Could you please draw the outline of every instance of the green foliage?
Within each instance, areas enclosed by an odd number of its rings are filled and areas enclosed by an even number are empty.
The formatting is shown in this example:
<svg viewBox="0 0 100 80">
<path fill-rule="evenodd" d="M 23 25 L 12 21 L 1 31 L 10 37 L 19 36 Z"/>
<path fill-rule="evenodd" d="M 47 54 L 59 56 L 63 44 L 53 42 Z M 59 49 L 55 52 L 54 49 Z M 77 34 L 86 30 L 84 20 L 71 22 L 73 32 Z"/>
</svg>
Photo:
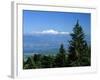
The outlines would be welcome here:
<svg viewBox="0 0 100 80">
<path fill-rule="evenodd" d="M 63 46 L 63 44 L 61 44 L 59 51 L 60 52 L 56 55 L 55 62 L 55 66 L 58 67 L 64 67 L 66 64 L 66 57 L 65 50 Z"/>
<path fill-rule="evenodd" d="M 59 53 L 56 55 L 46 55 L 34 54 L 33 56 L 29 57 L 28 58 L 26 62 L 24 62 L 23 66 L 24 64 L 24 69 L 28 69 L 41 68 L 47 68 L 58 67 L 62 67 L 66 66 L 67 59 L 65 58 L 67 58 L 65 52 L 65 50 L 62 43 L 59 50 Z"/>
<path fill-rule="evenodd" d="M 38 54 L 34 54 L 33 59 L 35 63 L 36 68 L 41 68 L 41 61 L 42 55 Z"/>
<path fill-rule="evenodd" d="M 44 55 L 41 62 L 42 62 L 42 67 L 45 68 L 52 68 L 54 63 L 53 64 L 54 61 L 53 56 L 48 55 L 50 56 L 46 56 Z"/>
<path fill-rule="evenodd" d="M 24 63 L 24 69 L 31 69 L 36 68 L 34 60 L 33 61 L 32 57 L 28 57 L 27 61 L 25 62 Z"/>
<path fill-rule="evenodd" d="M 35 54 L 32 56 L 28 57 L 28 58 L 25 62 L 23 59 L 23 69 L 29 69 L 42 68 L 46 68 L 61 67 L 66 67 L 81 66 L 90 66 L 91 64 L 91 46 L 87 44 L 86 40 L 85 39 L 85 35 L 83 30 L 79 23 L 79 22 L 78 20 L 74 28 L 73 29 L 73 33 L 70 34 L 71 38 L 71 40 L 69 42 L 68 52 L 67 54 L 64 48 L 63 44 L 61 44 L 59 49 L 59 53 L 55 55 L 47 55 Z"/>
<path fill-rule="evenodd" d="M 86 41 L 85 39 L 85 35 L 83 30 L 81 26 L 80 27 L 78 20 L 74 28 L 73 29 L 73 33 L 70 34 L 72 38 L 73 39 L 69 41 L 69 49 L 68 47 L 69 54 L 68 58 L 69 62 L 69 66 L 81 66 L 90 65 L 90 55 L 89 57 L 90 53 L 89 51 L 90 51 Z"/>
</svg>

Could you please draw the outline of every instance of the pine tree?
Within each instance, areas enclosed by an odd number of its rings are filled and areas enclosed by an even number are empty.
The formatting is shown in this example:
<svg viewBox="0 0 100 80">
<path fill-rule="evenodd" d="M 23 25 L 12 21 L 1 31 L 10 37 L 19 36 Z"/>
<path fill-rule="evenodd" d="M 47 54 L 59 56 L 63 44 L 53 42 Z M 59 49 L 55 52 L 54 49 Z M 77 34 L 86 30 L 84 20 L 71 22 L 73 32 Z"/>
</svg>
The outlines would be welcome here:
<svg viewBox="0 0 100 80">
<path fill-rule="evenodd" d="M 56 57 L 55 62 L 56 66 L 59 67 L 64 67 L 66 63 L 66 59 L 65 50 L 63 44 L 61 44 L 59 51 L 59 52 Z"/>
<path fill-rule="evenodd" d="M 28 58 L 26 62 L 25 61 L 24 69 L 31 69 L 36 68 L 36 66 L 32 56 L 31 56 L 29 57 Z"/>
<path fill-rule="evenodd" d="M 79 23 L 78 19 L 77 22 L 74 28 L 73 29 L 73 33 L 70 34 L 71 38 L 72 38 L 69 42 L 69 46 L 68 50 L 69 54 L 68 58 L 70 66 L 81 66 L 88 65 L 86 62 L 88 61 L 86 60 L 90 58 L 88 56 L 86 59 L 86 55 L 89 55 L 90 53 L 88 50 L 88 46 L 86 40 L 85 39 L 85 35 L 83 30 Z"/>
<path fill-rule="evenodd" d="M 35 54 L 34 53 L 33 60 L 35 63 L 36 68 L 41 68 L 41 58 L 42 58 L 41 54 Z"/>
</svg>

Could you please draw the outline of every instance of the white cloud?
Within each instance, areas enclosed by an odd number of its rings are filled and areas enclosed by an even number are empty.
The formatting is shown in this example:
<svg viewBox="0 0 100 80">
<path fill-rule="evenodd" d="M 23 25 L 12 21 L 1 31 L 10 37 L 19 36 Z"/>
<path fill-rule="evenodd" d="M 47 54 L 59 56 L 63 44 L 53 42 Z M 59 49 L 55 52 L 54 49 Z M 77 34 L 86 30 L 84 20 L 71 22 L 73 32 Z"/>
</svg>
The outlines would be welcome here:
<svg viewBox="0 0 100 80">
<path fill-rule="evenodd" d="M 68 32 L 60 32 L 56 30 L 50 29 L 48 30 L 44 30 L 40 32 L 32 32 L 32 34 L 56 34 L 54 35 L 59 34 L 71 34 Z"/>
<path fill-rule="evenodd" d="M 41 32 L 44 34 L 59 34 L 59 32 L 55 30 L 51 29 L 49 30 L 45 30 Z"/>
</svg>

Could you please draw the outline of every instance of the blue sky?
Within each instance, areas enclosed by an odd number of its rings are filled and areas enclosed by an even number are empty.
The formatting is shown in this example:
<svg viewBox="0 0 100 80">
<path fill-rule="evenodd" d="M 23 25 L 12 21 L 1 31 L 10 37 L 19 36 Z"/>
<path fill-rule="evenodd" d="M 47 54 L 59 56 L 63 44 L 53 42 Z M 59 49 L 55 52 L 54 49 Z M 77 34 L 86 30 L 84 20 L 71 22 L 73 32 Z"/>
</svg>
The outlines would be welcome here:
<svg viewBox="0 0 100 80">
<path fill-rule="evenodd" d="M 73 28 L 77 21 L 77 19 L 79 20 L 79 24 L 81 25 L 84 30 L 84 31 L 86 34 L 90 34 L 91 22 L 91 17 L 90 13 L 79 13 L 71 12 L 73 13 L 69 12 L 59 12 L 43 11 L 39 11 L 27 10 L 23 10 L 23 26 L 24 34 L 27 34 L 37 32 L 45 32 L 43 33 L 48 32 L 62 32 L 71 33 Z"/>
</svg>

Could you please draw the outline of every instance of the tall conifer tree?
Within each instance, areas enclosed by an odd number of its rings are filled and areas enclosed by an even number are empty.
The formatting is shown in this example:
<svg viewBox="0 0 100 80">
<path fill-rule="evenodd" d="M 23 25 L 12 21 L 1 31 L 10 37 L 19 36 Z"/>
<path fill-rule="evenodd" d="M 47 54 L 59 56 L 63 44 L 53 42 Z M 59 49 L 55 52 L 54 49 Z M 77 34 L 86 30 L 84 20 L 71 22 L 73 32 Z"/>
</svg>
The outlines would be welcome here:
<svg viewBox="0 0 100 80">
<path fill-rule="evenodd" d="M 68 49 L 69 53 L 69 57 L 68 58 L 70 66 L 82 66 L 89 65 L 89 63 L 87 64 L 89 57 L 87 57 L 85 56 L 91 54 L 89 53 L 89 49 L 87 43 L 85 39 L 85 35 L 83 30 L 79 23 L 78 19 L 77 22 L 74 28 L 73 27 L 73 32 L 70 34 L 71 38 L 71 40 L 69 42 L 69 48 Z"/>
<path fill-rule="evenodd" d="M 59 52 L 56 57 L 55 62 L 57 67 L 64 67 L 66 63 L 66 59 L 65 50 L 63 44 L 61 44 L 59 50 Z"/>
</svg>

